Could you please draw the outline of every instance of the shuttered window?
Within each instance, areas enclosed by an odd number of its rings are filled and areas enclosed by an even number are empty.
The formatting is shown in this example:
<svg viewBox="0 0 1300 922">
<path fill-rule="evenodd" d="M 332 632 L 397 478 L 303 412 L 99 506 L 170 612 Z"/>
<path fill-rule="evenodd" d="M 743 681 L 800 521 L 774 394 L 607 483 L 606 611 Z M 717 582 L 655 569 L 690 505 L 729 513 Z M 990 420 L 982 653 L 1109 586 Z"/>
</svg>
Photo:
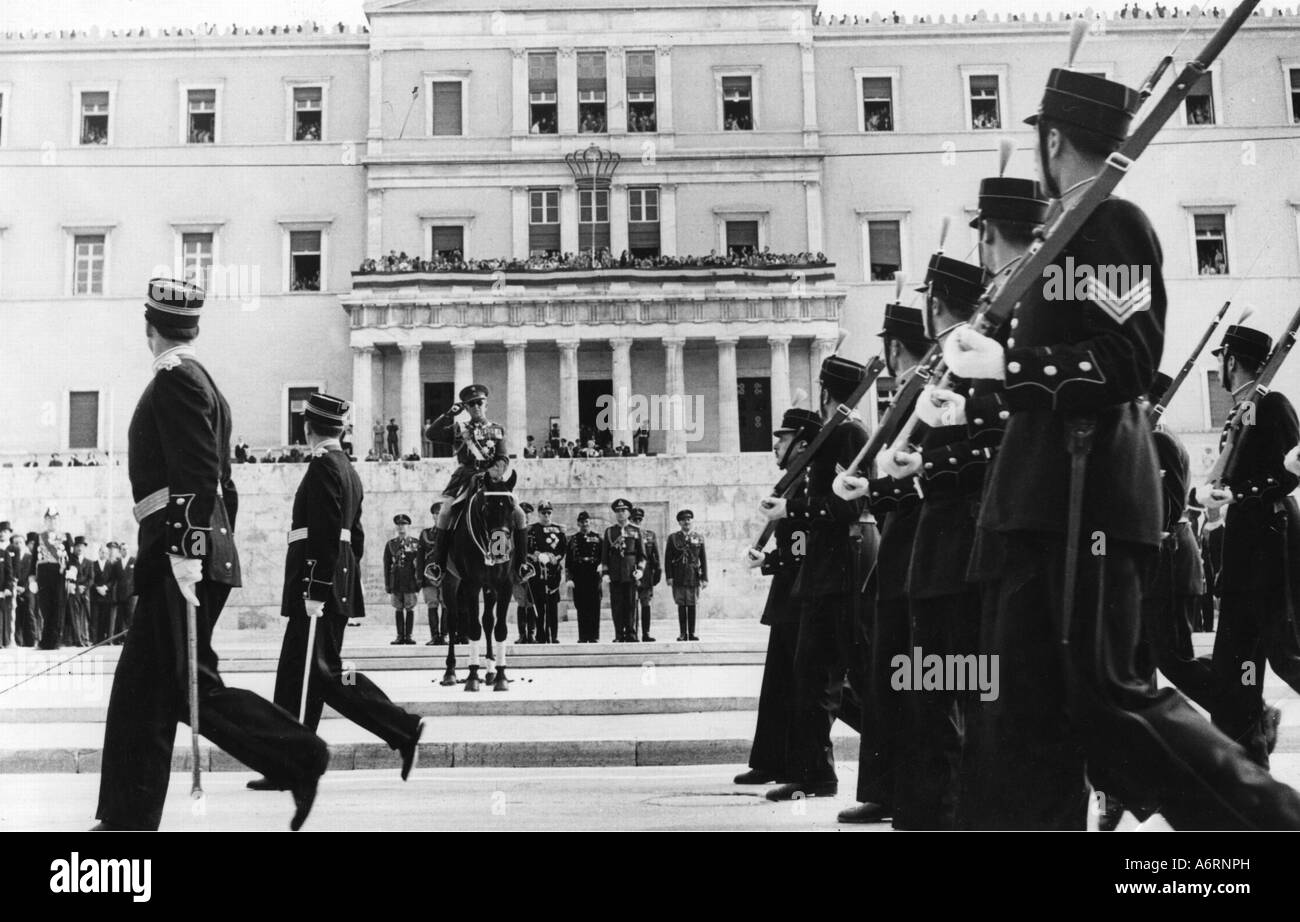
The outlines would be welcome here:
<svg viewBox="0 0 1300 922">
<path fill-rule="evenodd" d="M 432 134 L 436 136 L 457 136 L 462 134 L 462 84 L 458 81 L 433 81 L 431 92 L 433 112 L 432 117 Z"/>
<path fill-rule="evenodd" d="M 529 87 L 530 97 L 539 94 L 549 94 L 552 101 L 557 91 L 557 61 L 555 52 L 534 52 L 528 54 L 529 72 Z"/>
<path fill-rule="evenodd" d="M 99 394 L 96 390 L 95 391 L 69 392 L 69 436 L 68 445 L 69 449 L 98 449 L 99 401 Z"/>
<path fill-rule="evenodd" d="M 868 221 L 868 246 L 870 263 L 868 278 L 873 281 L 887 281 L 893 279 L 895 273 L 901 269 L 900 221 L 895 220 Z"/>
<path fill-rule="evenodd" d="M 727 221 L 726 226 L 726 236 L 728 254 L 741 255 L 758 249 L 758 221 Z"/>
<path fill-rule="evenodd" d="M 463 255 L 464 249 L 463 226 L 455 225 L 453 226 L 432 226 L 431 231 L 432 238 L 431 249 L 434 256 L 446 259 L 450 259 L 455 252 Z"/>
</svg>

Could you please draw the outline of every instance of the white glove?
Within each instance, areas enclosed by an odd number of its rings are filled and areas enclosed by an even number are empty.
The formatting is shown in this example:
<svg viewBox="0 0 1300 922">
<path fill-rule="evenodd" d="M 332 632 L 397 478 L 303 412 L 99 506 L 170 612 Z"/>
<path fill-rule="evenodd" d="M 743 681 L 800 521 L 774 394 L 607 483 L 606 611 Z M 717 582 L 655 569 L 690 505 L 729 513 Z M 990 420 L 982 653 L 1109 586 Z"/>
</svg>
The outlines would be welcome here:
<svg viewBox="0 0 1300 922">
<path fill-rule="evenodd" d="M 1288 451 L 1284 459 L 1283 463 L 1286 470 L 1293 474 L 1300 476 L 1300 444 Z"/>
<path fill-rule="evenodd" d="M 644 573 L 644 570 L 640 568 L 633 570 L 633 576 L 635 581 L 639 581 L 642 577 Z"/>
<path fill-rule="evenodd" d="M 196 587 L 202 577 L 202 561 L 198 559 L 168 555 L 172 571 L 182 595 L 191 604 L 197 607 L 199 603 Z"/>
<path fill-rule="evenodd" d="M 1233 502 L 1233 496 L 1231 491 L 1216 487 L 1210 484 L 1202 484 L 1195 488 L 1194 494 L 1196 502 L 1208 510 L 1214 510 Z"/>
<path fill-rule="evenodd" d="M 967 398 L 954 391 L 929 385 L 925 387 L 917 400 L 916 407 L 917 416 L 930 427 L 935 428 L 946 426 L 964 425 L 966 421 L 965 406 Z"/>
<path fill-rule="evenodd" d="M 746 563 L 747 567 L 753 569 L 761 566 L 765 556 L 762 552 L 751 547 L 746 549 Z"/>
<path fill-rule="evenodd" d="M 572 580 L 568 580 L 567 579 L 566 584 L 569 589 L 573 589 L 574 587 L 574 581 Z"/>
<path fill-rule="evenodd" d="M 307 616 L 313 618 L 318 618 L 322 616 L 325 603 L 321 601 L 305 599 L 304 604 Z"/>
<path fill-rule="evenodd" d="M 760 512 L 770 521 L 774 521 L 786 517 L 787 513 L 787 502 L 785 498 L 775 497 L 767 497 L 760 501 Z"/>
<path fill-rule="evenodd" d="M 833 493 L 842 499 L 852 501 L 867 495 L 869 491 L 869 478 L 841 473 L 835 477 L 832 486 Z"/>
<path fill-rule="evenodd" d="M 943 350 L 944 361 L 952 372 L 961 378 L 1005 380 L 1005 350 L 998 342 L 964 325 L 952 331 L 945 340 Z"/>
<path fill-rule="evenodd" d="M 882 474 L 899 480 L 908 478 L 920 470 L 923 462 L 920 453 L 903 450 L 898 450 L 891 452 L 886 452 L 881 458 L 879 464 Z"/>
</svg>

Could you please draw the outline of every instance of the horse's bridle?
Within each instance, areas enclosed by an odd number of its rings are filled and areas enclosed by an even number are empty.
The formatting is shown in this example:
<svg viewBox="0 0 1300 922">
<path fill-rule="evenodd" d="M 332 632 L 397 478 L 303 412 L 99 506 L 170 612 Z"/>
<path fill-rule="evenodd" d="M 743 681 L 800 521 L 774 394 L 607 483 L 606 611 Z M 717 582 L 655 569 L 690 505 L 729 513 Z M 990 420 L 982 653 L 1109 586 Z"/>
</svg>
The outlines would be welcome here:
<svg viewBox="0 0 1300 922">
<path fill-rule="evenodd" d="M 490 550 L 480 541 L 472 517 L 469 530 L 471 539 L 476 547 L 482 555 L 487 566 L 496 566 L 502 563 L 508 563 L 509 558 L 499 561 L 495 560 Z M 491 491 L 479 489 L 469 500 L 471 507 L 469 511 L 471 515 L 475 515 L 474 501 L 482 497 L 497 496 L 513 497 L 509 491 Z M 477 513 L 481 522 L 481 528 L 485 536 L 489 534 L 489 530 L 485 514 L 483 502 L 478 502 Z"/>
</svg>

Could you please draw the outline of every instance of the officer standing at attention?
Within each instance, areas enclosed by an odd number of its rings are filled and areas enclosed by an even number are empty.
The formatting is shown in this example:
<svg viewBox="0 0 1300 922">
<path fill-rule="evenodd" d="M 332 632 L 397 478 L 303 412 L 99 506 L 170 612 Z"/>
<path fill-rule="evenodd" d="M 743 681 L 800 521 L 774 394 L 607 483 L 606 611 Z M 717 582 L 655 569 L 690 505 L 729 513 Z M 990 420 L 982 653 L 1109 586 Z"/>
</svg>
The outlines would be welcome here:
<svg viewBox="0 0 1300 922">
<path fill-rule="evenodd" d="M 196 607 L 199 724 L 206 739 L 264 775 L 278 779 L 292 792 L 296 809 L 290 825 L 296 831 L 305 822 L 329 758 L 327 745 L 285 710 L 247 690 L 223 685 L 210 634 L 232 588 L 242 584 L 233 530 L 239 500 L 230 473 L 231 416 L 229 406 L 194 351 L 204 292 L 191 284 L 165 279 L 152 279 L 145 308 L 145 335 L 153 357 L 153 376 L 137 404 L 128 431 L 128 469 L 139 527 L 135 582 L 139 602 L 114 675 L 106 722 L 98 809 L 99 829 L 156 830 L 160 823 L 171 772 L 177 721 L 189 719 L 187 604 Z"/>
<path fill-rule="evenodd" d="M 408 534 L 408 528 L 411 523 L 410 517 L 403 513 L 395 516 L 393 520 L 398 533 L 386 543 L 383 558 L 386 591 L 389 595 L 395 612 L 396 638 L 390 645 L 415 644 L 412 637 L 415 609 L 419 599 L 419 591 L 424 578 L 420 566 L 422 558 L 420 540 Z"/>
<path fill-rule="evenodd" d="M 577 516 L 578 531 L 568 539 L 565 561 L 565 573 L 578 623 L 578 643 L 594 643 L 599 641 L 599 617 L 602 595 L 601 579 L 602 539 L 590 529 L 590 517 L 588 512 L 582 510 Z"/>
<path fill-rule="evenodd" d="M 536 573 L 529 581 L 532 598 L 536 613 L 537 631 L 537 643 L 558 643 L 558 611 L 559 589 L 568 543 L 563 527 L 552 522 L 553 505 L 548 501 L 541 501 L 537 507 L 539 521 L 529 528 L 528 538 Z"/>
<path fill-rule="evenodd" d="M 632 523 L 641 528 L 647 563 L 645 570 L 638 584 L 638 599 L 641 617 L 641 641 L 646 642 L 654 642 L 654 638 L 650 635 L 651 615 L 651 603 L 653 596 L 653 587 L 658 584 L 663 572 L 659 550 L 657 544 L 657 537 L 653 531 L 641 525 L 645 516 L 645 508 L 634 507 L 631 514 Z M 635 633 L 635 620 L 633 627 Z"/>
<path fill-rule="evenodd" d="M 423 598 L 427 608 L 427 615 L 431 638 L 426 645 L 435 646 L 445 644 L 446 614 L 441 602 L 441 588 L 439 584 L 428 577 L 424 571 L 431 560 L 434 527 L 431 526 L 421 530 L 419 537 L 420 553 L 419 571 Z M 436 519 L 442 506 L 442 502 L 434 502 L 430 508 L 430 512 Z"/>
<path fill-rule="evenodd" d="M 605 529 L 602 548 L 602 573 L 610 583 L 611 615 L 616 635 L 613 642 L 637 642 L 636 623 L 636 595 L 637 585 L 644 572 L 646 560 L 640 529 L 630 523 L 629 519 L 632 506 L 628 500 L 620 498 L 611 503 L 617 522 Z"/>
<path fill-rule="evenodd" d="M 678 511 L 676 518 L 681 529 L 669 536 L 665 548 L 665 575 L 667 585 L 671 587 L 679 618 L 679 641 L 698 641 L 695 631 L 696 625 L 696 608 L 699 592 L 706 587 L 708 579 L 706 550 L 703 537 L 693 531 L 694 512 L 688 508 Z"/>
</svg>

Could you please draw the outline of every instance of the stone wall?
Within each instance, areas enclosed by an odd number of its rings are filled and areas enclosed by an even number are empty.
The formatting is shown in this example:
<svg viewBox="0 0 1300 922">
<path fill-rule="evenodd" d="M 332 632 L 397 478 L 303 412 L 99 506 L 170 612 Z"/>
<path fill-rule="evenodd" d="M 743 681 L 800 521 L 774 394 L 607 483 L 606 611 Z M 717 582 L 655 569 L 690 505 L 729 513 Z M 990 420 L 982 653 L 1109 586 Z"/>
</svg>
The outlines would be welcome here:
<svg viewBox="0 0 1300 922">
<path fill-rule="evenodd" d="M 770 453 L 585 460 L 519 460 L 517 496 L 534 504 L 546 498 L 555 505 L 555 520 L 573 532 L 577 513 L 587 509 L 597 530 L 614 521 L 608 503 L 622 496 L 647 509 L 646 525 L 657 533 L 661 551 L 665 536 L 676 527 L 674 514 L 683 507 L 694 510 L 697 530 L 706 537 L 711 580 L 698 608 L 702 617 L 758 617 L 769 581 L 742 564 L 743 549 L 763 527 L 756 507 L 780 475 Z M 40 529 L 44 507 L 53 502 L 61 513 L 60 529 L 96 542 L 122 537 L 135 546 L 129 483 L 124 464 L 116 467 L 47 469 L 0 468 L 0 519 L 8 519 L 20 533 Z M 241 497 L 236 532 L 246 584 L 232 595 L 228 610 L 241 627 L 262 627 L 278 613 L 286 536 L 289 529 L 292 497 L 305 468 L 299 465 L 236 465 L 234 476 Z M 392 517 L 401 511 L 411 515 L 417 529 L 431 523 L 427 509 L 450 475 L 450 460 L 356 465 L 365 487 L 364 524 L 368 538 L 362 569 L 368 605 L 387 609 L 381 570 L 383 542 L 393 533 Z M 670 593 L 661 581 L 654 600 L 656 619 L 676 617 Z"/>
</svg>

